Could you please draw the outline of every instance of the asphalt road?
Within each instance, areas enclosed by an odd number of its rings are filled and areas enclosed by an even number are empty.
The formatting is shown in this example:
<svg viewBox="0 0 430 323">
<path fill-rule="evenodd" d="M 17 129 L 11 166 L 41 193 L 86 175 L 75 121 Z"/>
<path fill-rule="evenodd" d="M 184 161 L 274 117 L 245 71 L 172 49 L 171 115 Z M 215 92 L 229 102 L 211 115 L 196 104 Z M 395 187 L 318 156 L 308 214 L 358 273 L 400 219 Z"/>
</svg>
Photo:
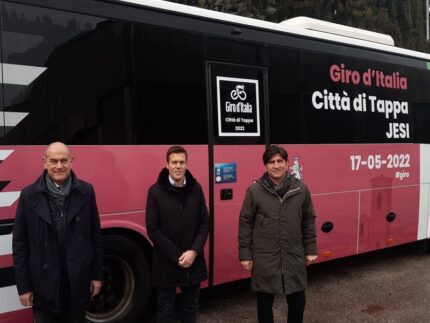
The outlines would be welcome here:
<svg viewBox="0 0 430 323">
<path fill-rule="evenodd" d="M 309 284 L 305 317 L 305 323 L 386 322 L 399 322 L 403 323 L 424 322 L 430 322 L 430 254 L 426 254 L 422 244 L 414 244 L 406 246 L 398 247 L 363 255 L 336 260 L 311 266 L 308 271 Z M 249 287 L 249 280 L 242 281 L 202 291 L 200 303 L 199 323 L 220 322 L 256 322 L 256 313 L 255 298 Z M 274 306 L 275 322 L 286 322 L 287 310 L 284 299 L 280 296 L 276 298 Z"/>
</svg>

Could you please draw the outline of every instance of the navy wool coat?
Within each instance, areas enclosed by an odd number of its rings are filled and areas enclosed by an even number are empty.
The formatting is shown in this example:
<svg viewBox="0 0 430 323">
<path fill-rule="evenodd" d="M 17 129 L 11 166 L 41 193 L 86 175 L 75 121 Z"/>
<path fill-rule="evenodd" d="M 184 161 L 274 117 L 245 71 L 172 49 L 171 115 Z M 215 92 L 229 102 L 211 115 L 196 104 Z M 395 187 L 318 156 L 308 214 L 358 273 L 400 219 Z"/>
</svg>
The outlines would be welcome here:
<svg viewBox="0 0 430 323">
<path fill-rule="evenodd" d="M 49 209 L 48 192 L 45 179 L 46 170 L 34 183 L 23 190 L 19 200 L 13 232 L 13 256 L 17 288 L 20 295 L 32 291 L 34 295 L 34 308 L 55 313 L 60 313 L 60 290 L 61 272 L 59 254 L 59 245 Z M 91 185 L 78 179 L 72 171 L 72 185 L 70 195 L 70 201 L 67 213 L 67 222 L 65 246 L 65 262 L 70 284 L 70 305 L 72 309 L 81 309 L 86 307 L 90 298 L 90 280 L 102 280 L 102 268 L 103 264 L 102 243 L 100 224 L 94 189 Z"/>
<path fill-rule="evenodd" d="M 203 192 L 201 187 L 188 170 L 186 172 L 186 185 L 182 188 L 185 190 L 183 198 L 168 181 L 168 169 L 163 169 L 160 174 L 157 183 L 152 186 L 148 192 L 146 214 L 146 223 L 149 236 L 153 243 L 154 248 L 152 266 L 153 285 L 160 287 L 166 287 L 185 286 L 189 284 L 196 284 L 207 278 L 207 272 L 204 254 L 204 247 L 209 231 L 209 224 L 208 213 Z M 178 258 L 187 250 L 195 250 L 198 254 L 193 264 L 187 270 L 178 265 Z"/>
</svg>

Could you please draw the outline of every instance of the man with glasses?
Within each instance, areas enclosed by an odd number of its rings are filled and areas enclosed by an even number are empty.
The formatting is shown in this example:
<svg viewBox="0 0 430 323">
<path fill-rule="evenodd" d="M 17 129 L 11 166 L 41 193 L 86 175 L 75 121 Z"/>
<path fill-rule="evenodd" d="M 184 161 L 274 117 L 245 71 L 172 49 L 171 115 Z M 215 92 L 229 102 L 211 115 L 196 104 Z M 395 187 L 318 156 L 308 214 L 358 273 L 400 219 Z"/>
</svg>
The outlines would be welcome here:
<svg viewBox="0 0 430 323">
<path fill-rule="evenodd" d="M 35 323 L 85 323 L 85 309 L 90 299 L 100 292 L 102 277 L 102 242 L 99 217 L 94 190 L 90 184 L 78 179 L 72 169 L 73 158 L 68 147 L 64 143 L 56 142 L 49 145 L 43 158 L 44 172 L 34 183 L 23 190 L 18 203 L 13 233 L 13 253 L 16 283 L 22 306 L 32 306 Z"/>
</svg>

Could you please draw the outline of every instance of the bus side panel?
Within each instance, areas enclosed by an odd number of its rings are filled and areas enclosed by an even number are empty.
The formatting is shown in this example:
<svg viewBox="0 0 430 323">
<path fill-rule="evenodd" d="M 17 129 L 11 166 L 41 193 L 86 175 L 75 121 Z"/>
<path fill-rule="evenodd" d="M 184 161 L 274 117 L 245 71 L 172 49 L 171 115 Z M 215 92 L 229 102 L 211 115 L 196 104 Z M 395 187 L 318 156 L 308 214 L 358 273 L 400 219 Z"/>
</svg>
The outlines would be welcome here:
<svg viewBox="0 0 430 323">
<path fill-rule="evenodd" d="M 317 215 L 317 231 L 320 261 L 350 255 L 417 240 L 419 209 L 419 189 L 420 168 L 419 145 L 409 144 L 350 144 L 348 145 L 283 145 L 289 153 L 290 171 L 300 177 L 308 186 L 312 195 Z M 327 223 L 333 224 L 331 230 L 325 233 L 322 226 Z"/>
<path fill-rule="evenodd" d="M 316 221 L 318 249 L 320 257 L 317 261 L 322 261 L 351 255 L 356 253 L 357 248 L 359 197 L 359 192 L 344 192 L 340 193 L 317 195 L 311 195 L 317 215 Z"/>
<path fill-rule="evenodd" d="M 238 228 L 240 211 L 246 192 L 247 188 L 262 176 L 265 170 L 261 157 L 265 149 L 264 145 L 234 145 L 224 146 L 216 145 L 214 149 L 215 178 L 214 189 L 214 250 L 213 281 L 214 285 L 249 277 L 249 273 L 241 267 L 238 254 Z M 232 167 L 236 167 L 236 180 L 222 183 L 216 178 L 219 176 L 228 181 L 226 176 L 233 176 L 234 171 L 231 171 Z M 222 190 L 228 189 L 232 190 L 232 199 L 225 200 L 221 199 Z M 217 169 L 221 169 L 220 174 L 217 174 Z"/>
<path fill-rule="evenodd" d="M 360 206 L 361 204 L 360 224 L 359 252 L 365 252 L 417 240 L 419 205 L 419 185 L 414 186 L 380 189 L 373 189 L 369 191 L 361 192 Z"/>
<path fill-rule="evenodd" d="M 296 168 L 302 174 L 302 178 L 309 187 L 312 194 L 328 193 L 350 191 L 361 191 L 379 188 L 418 185 L 420 176 L 420 154 L 419 145 L 412 144 L 334 144 L 286 145 L 282 144 L 289 154 L 290 168 Z"/>
<path fill-rule="evenodd" d="M 333 259 L 413 241 L 417 239 L 419 204 L 419 146 L 408 144 L 371 145 L 283 145 L 289 153 L 290 172 L 299 177 L 307 184 L 311 192 L 317 216 L 316 221 L 319 256 L 319 261 Z M 257 146 L 216 146 L 214 150 L 215 164 L 237 162 L 237 183 L 215 184 L 214 275 L 214 285 L 249 276 L 240 267 L 236 248 L 237 242 L 238 216 L 246 189 L 254 180 L 258 179 L 265 170 L 260 158 L 264 148 Z M 233 200 L 225 201 L 220 200 L 220 190 L 233 187 Z"/>
</svg>

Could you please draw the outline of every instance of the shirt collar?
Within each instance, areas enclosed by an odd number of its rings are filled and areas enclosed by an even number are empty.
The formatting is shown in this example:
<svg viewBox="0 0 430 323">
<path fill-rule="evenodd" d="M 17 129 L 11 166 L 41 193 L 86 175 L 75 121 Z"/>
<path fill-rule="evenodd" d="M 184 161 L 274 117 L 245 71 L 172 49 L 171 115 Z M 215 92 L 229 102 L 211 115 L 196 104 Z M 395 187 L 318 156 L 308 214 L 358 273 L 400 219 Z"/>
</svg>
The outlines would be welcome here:
<svg viewBox="0 0 430 323">
<path fill-rule="evenodd" d="M 179 187 L 176 185 L 176 183 L 170 175 L 169 174 L 168 178 L 171 185 L 175 187 Z M 184 176 L 183 182 L 183 186 L 187 185 L 186 184 L 186 177 Z"/>
</svg>

